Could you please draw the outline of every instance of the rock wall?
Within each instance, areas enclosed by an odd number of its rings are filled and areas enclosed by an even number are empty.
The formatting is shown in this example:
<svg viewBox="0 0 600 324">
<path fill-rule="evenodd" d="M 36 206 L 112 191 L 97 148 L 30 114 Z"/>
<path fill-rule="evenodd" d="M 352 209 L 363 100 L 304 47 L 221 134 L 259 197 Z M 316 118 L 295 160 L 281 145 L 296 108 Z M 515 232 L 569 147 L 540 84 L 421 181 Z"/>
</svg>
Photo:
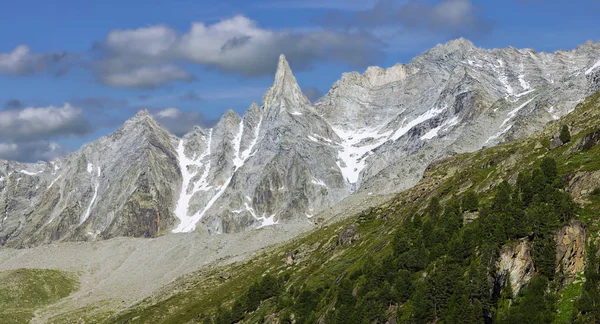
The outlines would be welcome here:
<svg viewBox="0 0 600 324">
<path fill-rule="evenodd" d="M 586 260 L 585 258 L 586 254 L 585 244 L 586 240 L 586 233 L 584 225 L 578 220 L 572 220 L 569 224 L 563 227 L 558 233 L 556 239 L 557 247 L 556 251 L 557 269 L 558 278 L 562 278 L 563 280 L 562 284 L 565 285 L 573 282 L 577 274 L 584 271 Z"/>
<path fill-rule="evenodd" d="M 528 284 L 528 283 L 535 273 L 535 269 L 531 255 L 531 242 L 527 239 L 522 239 L 517 243 L 510 243 L 504 246 L 501 250 L 500 256 L 497 265 L 497 272 L 495 280 L 499 284 L 504 285 L 508 275 L 510 275 L 510 282 L 513 293 L 516 297 L 521 288 Z"/>
</svg>

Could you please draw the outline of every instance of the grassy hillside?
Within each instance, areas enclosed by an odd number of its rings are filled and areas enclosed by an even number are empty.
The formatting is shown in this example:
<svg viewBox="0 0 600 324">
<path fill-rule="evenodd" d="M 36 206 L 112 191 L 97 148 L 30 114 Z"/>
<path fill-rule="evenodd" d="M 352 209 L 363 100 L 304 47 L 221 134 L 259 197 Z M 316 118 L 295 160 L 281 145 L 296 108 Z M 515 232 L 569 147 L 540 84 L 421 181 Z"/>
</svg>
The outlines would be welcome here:
<svg viewBox="0 0 600 324">
<path fill-rule="evenodd" d="M 334 224 L 325 225 L 284 245 L 273 248 L 249 261 L 222 268 L 206 269 L 183 278 L 132 308 L 103 319 L 107 323 L 179 323 L 282 322 L 310 323 L 319 320 L 327 322 L 380 322 L 393 318 L 401 322 L 448 322 L 452 319 L 479 322 L 525 320 L 526 311 L 541 314 L 535 321 L 563 323 L 573 321 L 578 313 L 581 320 L 589 320 L 596 310 L 588 308 L 581 302 L 573 303 L 585 294 L 595 304 L 597 269 L 587 267 L 584 285 L 581 280 L 565 287 L 558 284 L 551 269 L 552 233 L 572 218 L 580 219 L 586 226 L 589 243 L 597 240 L 600 215 L 600 172 L 600 127 L 600 92 L 580 103 L 573 113 L 548 125 L 544 131 L 529 138 L 471 153 L 457 155 L 432 164 L 418 185 L 382 205 Z M 515 244 L 524 237 L 532 241 L 537 273 L 531 284 L 516 297 L 504 288 L 495 290 L 489 287 L 498 250 L 504 244 Z M 470 207 L 461 203 L 473 191 L 478 199 L 479 218 L 466 226 L 456 220 Z M 571 140 L 566 145 L 550 150 L 550 140 L 565 124 L 570 128 Z M 52 320 L 57 323 L 73 321 L 68 314 Z M 539 191 L 526 198 L 529 186 Z M 510 218 L 521 213 L 529 216 L 521 218 Z M 79 318 L 94 313 L 78 312 Z M 454 277 L 444 277 L 442 273 L 452 273 Z M 550 162 L 558 167 L 553 172 Z M 578 205 L 568 205 L 574 200 Z"/>
<path fill-rule="evenodd" d="M 78 288 L 78 284 L 74 275 L 56 270 L 26 269 L 20 269 L 0 272 L 0 323 L 28 323 L 33 317 L 33 312 L 41 307 L 52 304 L 69 295 Z"/>
</svg>

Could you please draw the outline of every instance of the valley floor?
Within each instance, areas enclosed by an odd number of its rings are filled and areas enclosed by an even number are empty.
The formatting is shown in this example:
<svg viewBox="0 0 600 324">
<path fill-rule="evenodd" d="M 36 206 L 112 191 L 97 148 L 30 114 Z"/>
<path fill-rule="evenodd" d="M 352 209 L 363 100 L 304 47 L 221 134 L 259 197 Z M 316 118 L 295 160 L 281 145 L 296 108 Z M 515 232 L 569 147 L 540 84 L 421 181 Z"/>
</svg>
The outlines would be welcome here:
<svg viewBox="0 0 600 324">
<path fill-rule="evenodd" d="M 19 250 L 13 249 L 0 249 L 0 272 L 10 270 L 24 268 L 41 268 L 62 270 L 77 274 L 80 282 L 80 289 L 58 303 L 38 311 L 33 322 L 44 323 L 50 317 L 60 313 L 94 304 L 103 305 L 113 311 L 128 307 L 179 277 L 188 273 L 212 266 L 222 265 L 242 260 L 271 245 L 285 241 L 311 228 L 311 224 L 301 224 L 269 227 L 258 230 L 234 234 L 212 236 L 198 233 L 169 235 L 153 239 L 119 238 L 95 242 L 73 242 L 54 244 Z"/>
<path fill-rule="evenodd" d="M 126 309 L 146 298 L 161 294 L 161 289 L 169 289 L 169 285 L 188 274 L 216 268 L 246 260 L 272 247 L 294 239 L 316 228 L 314 222 L 325 227 L 351 215 L 357 214 L 370 206 L 375 206 L 389 200 L 392 195 L 384 196 L 375 196 L 365 192 L 359 192 L 334 207 L 323 211 L 305 223 L 297 224 L 282 224 L 234 234 L 214 235 L 199 232 L 168 235 L 152 239 L 134 238 L 117 238 L 104 241 L 88 242 L 68 242 L 45 245 L 27 249 L 16 249 L 0 248 L 0 273 L 17 269 L 56 269 L 76 274 L 79 281 L 79 289 L 67 297 L 51 305 L 37 311 L 32 323 L 47 323 L 49 319 L 61 314 L 91 311 L 96 314 L 109 314 Z"/>
</svg>

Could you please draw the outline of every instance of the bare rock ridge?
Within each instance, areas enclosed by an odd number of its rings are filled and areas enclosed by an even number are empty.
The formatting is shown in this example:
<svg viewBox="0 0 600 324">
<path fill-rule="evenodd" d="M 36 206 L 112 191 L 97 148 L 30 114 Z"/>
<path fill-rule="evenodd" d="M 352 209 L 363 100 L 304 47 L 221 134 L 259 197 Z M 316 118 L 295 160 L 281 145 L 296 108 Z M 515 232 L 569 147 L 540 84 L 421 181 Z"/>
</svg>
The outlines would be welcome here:
<svg viewBox="0 0 600 324">
<path fill-rule="evenodd" d="M 18 247 L 29 246 L 53 241 L 72 240 L 90 240 L 120 236 L 151 237 L 166 233 L 176 224 L 171 206 L 178 188 L 173 182 L 180 181 L 181 177 L 173 144 L 176 139 L 154 121 L 147 112 L 142 111 L 112 134 L 85 146 L 79 151 L 65 158 L 46 163 L 28 164 L 4 162 L 0 168 L 3 180 L 1 184 L 1 201 L 4 213 L 0 227 L 0 244 Z"/>
<path fill-rule="evenodd" d="M 173 232 L 207 231 L 211 233 L 237 232 L 278 223 L 309 222 L 313 216 L 356 192 L 387 193 L 408 188 L 416 183 L 429 163 L 444 156 L 478 149 L 529 135 L 574 109 L 578 102 L 600 88 L 600 43 L 589 42 L 570 51 L 539 53 L 529 49 L 480 49 L 464 38 L 434 47 L 407 63 L 388 68 L 370 67 L 362 74 L 354 72 L 343 74 L 326 95 L 313 105 L 303 94 L 284 55 L 280 57 L 274 83 L 265 95 L 261 106 L 253 103 L 243 117 L 229 110 L 211 130 L 197 127 L 181 138 L 173 137 L 143 110 L 114 133 L 89 144 L 70 156 L 52 161 L 29 164 L 0 161 L 0 245 L 21 247 L 56 241 L 105 239 L 117 236 L 151 237 Z"/>
</svg>

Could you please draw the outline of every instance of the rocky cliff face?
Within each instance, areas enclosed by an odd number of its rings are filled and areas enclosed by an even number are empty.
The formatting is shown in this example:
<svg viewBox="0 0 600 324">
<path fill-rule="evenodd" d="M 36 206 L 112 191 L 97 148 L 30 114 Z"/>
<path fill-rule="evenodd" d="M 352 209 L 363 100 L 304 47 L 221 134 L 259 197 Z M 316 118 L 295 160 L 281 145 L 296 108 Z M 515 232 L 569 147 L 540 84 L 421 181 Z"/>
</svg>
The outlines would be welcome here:
<svg viewBox="0 0 600 324">
<path fill-rule="evenodd" d="M 487 50 L 475 47 L 467 40 L 459 39 L 429 50 L 405 65 L 397 65 L 388 69 L 370 68 L 362 75 L 354 72 L 345 74 L 331 89 L 329 93 L 315 104 L 317 110 L 321 112 L 342 139 L 339 157 L 345 178 L 357 190 L 390 190 L 412 186 L 420 177 L 424 169 L 432 160 L 449 154 L 470 151 L 528 135 L 538 130 L 546 123 L 574 109 L 576 103 L 600 88 L 600 68 L 594 67 L 600 58 L 600 43 L 587 43 L 574 50 L 551 53 L 538 53 L 530 49 L 519 50 L 514 48 Z"/>
<path fill-rule="evenodd" d="M 207 130 L 196 129 L 180 141 L 178 150 L 180 166 L 184 172 L 184 190 L 177 204 L 177 216 L 181 223 L 174 231 L 183 232 L 194 230 L 201 221 L 211 233 L 219 233 L 243 230 L 250 227 L 260 227 L 284 221 L 304 221 L 320 209 L 338 202 L 348 195 L 347 186 L 336 165 L 336 148 L 333 143 L 337 138 L 327 122 L 319 116 L 301 91 L 283 55 L 279 61 L 275 82 L 264 97 L 262 108 L 254 103 L 242 119 L 230 110 L 213 129 Z"/>
<path fill-rule="evenodd" d="M 0 244 L 15 247 L 29 246 L 51 241 L 72 240 L 90 240 L 120 236 L 151 237 L 166 233 L 177 224 L 172 207 L 179 189 L 181 176 L 173 144 L 176 139 L 154 121 L 147 112 L 142 111 L 113 134 L 86 146 L 80 151 L 64 159 L 31 165 L 5 162 L 0 166 L 0 200 L 4 214 L 0 223 Z"/>
<path fill-rule="evenodd" d="M 535 272 L 533 261 L 531 255 L 531 243 L 526 238 L 517 242 L 504 246 L 501 251 L 499 259 L 497 263 L 497 272 L 495 282 L 501 285 L 510 284 L 513 292 L 514 297 L 518 294 L 519 290 L 528 284 Z M 510 278 L 509 282 L 506 281 Z"/>
<path fill-rule="evenodd" d="M 556 238 L 557 247 L 556 251 L 557 271 L 559 278 L 563 278 L 562 284 L 565 285 L 573 282 L 578 274 L 584 271 L 586 260 L 585 262 L 586 246 L 586 232 L 582 223 L 577 220 L 573 220 L 559 231 Z"/>
<path fill-rule="evenodd" d="M 115 133 L 89 145 L 71 156 L 47 163 L 27 164 L 4 162 L 0 164 L 0 203 L 4 214 L 0 219 L 0 245 L 25 246 L 51 241 L 96 239 L 118 236 L 153 236 L 169 232 L 187 232 L 200 229 L 215 233 L 234 232 L 283 222 L 305 222 L 319 211 L 334 205 L 355 192 L 385 193 L 410 187 L 418 180 L 429 163 L 438 158 L 487 146 L 528 135 L 573 109 L 580 100 L 600 87 L 600 43 L 588 43 L 568 52 L 538 53 L 529 49 L 480 49 L 462 38 L 436 47 L 418 56 L 406 65 L 399 64 L 387 69 L 371 67 L 364 74 L 346 73 L 315 106 L 303 95 L 285 58 L 280 58 L 274 84 L 265 95 L 261 106 L 254 103 L 243 117 L 229 110 L 214 128 L 208 129 L 196 128 L 179 140 L 169 134 L 146 113 L 140 113 Z"/>
</svg>

